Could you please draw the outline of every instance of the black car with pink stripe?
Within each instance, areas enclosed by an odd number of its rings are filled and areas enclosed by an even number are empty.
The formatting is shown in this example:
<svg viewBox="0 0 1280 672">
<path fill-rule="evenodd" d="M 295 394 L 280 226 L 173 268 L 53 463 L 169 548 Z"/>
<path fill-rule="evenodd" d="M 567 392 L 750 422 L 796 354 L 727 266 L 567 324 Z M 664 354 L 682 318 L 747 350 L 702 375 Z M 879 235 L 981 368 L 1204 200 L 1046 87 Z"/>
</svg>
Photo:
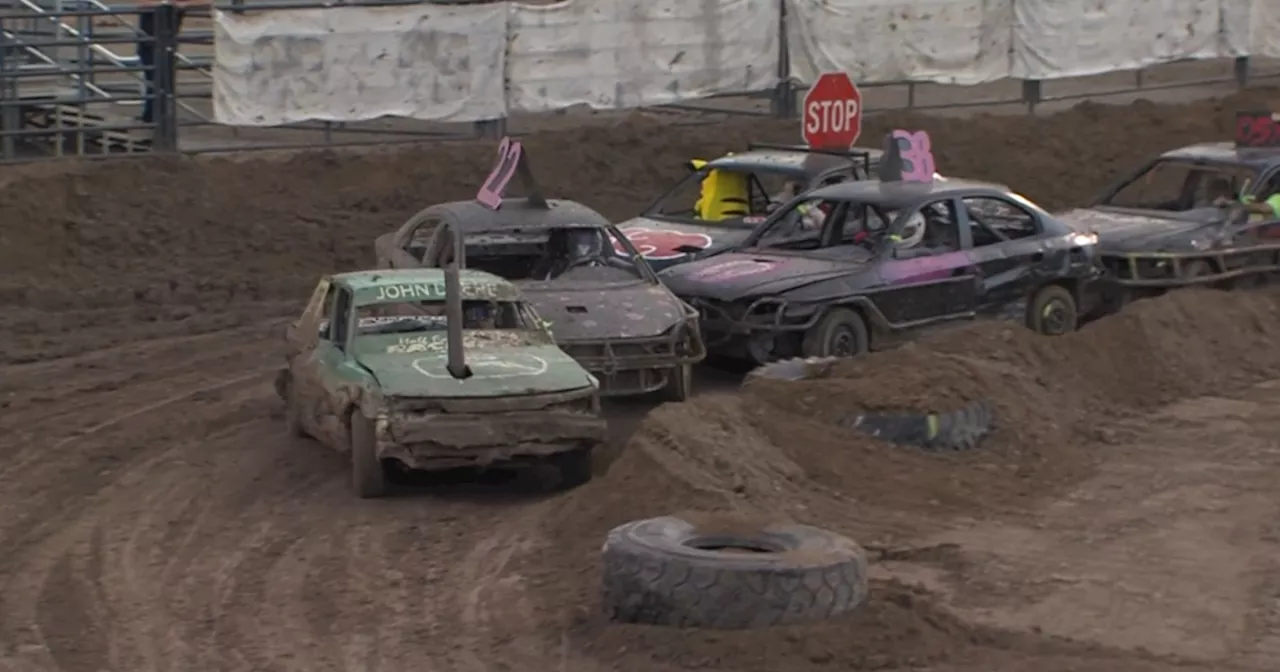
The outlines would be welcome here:
<svg viewBox="0 0 1280 672">
<path fill-rule="evenodd" d="M 1073 230 L 1024 197 L 1001 185 L 958 179 L 917 182 L 869 180 L 836 184 L 803 194 L 777 210 L 738 245 L 708 257 L 664 269 L 659 277 L 682 299 L 698 309 L 709 352 L 759 363 L 794 356 L 850 356 L 890 346 L 922 328 L 982 317 L 1012 318 L 1045 335 L 1074 331 L 1092 299 L 1092 284 L 1102 272 L 1095 253 L 1096 236 Z"/>
</svg>

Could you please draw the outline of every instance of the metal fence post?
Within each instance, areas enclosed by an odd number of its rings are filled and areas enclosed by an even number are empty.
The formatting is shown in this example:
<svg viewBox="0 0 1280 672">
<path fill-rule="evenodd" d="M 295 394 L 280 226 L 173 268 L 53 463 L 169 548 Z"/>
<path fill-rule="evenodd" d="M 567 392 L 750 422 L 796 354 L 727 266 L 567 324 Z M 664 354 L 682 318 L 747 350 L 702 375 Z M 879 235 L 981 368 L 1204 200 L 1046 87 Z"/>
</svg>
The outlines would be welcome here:
<svg viewBox="0 0 1280 672">
<path fill-rule="evenodd" d="M 1034 115 L 1038 105 L 1042 99 L 1041 80 L 1022 80 L 1022 95 L 1023 101 L 1028 105 L 1028 113 Z"/>
<path fill-rule="evenodd" d="M 176 100 L 176 54 L 178 47 L 178 8 L 166 2 L 155 7 L 155 56 L 153 85 L 148 95 L 153 96 L 154 124 L 152 146 L 156 152 L 175 152 L 178 147 L 178 130 Z"/>
<path fill-rule="evenodd" d="M 774 117 L 781 118 L 792 118 L 796 116 L 795 103 L 795 91 L 791 80 L 787 26 L 786 0 L 778 0 L 778 8 L 779 24 L 778 33 L 779 55 L 777 69 L 778 82 L 775 87 L 771 100 L 771 112 Z"/>
<path fill-rule="evenodd" d="M 1250 60 L 1248 56 L 1241 56 L 1234 59 L 1234 73 L 1237 84 L 1239 88 L 1243 88 L 1248 87 L 1250 71 Z"/>
</svg>

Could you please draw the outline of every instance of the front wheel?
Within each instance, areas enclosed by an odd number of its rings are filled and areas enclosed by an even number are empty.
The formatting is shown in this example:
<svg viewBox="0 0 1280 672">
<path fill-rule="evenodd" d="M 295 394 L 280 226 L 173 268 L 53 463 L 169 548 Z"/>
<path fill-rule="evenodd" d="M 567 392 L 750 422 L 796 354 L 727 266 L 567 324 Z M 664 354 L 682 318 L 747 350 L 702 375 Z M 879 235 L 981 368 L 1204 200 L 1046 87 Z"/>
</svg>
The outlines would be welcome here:
<svg viewBox="0 0 1280 672">
<path fill-rule="evenodd" d="M 382 497 L 385 493 L 387 488 L 385 471 L 376 451 L 376 439 L 373 423 L 358 411 L 352 414 L 350 425 L 351 434 L 350 438 L 353 490 L 358 497 L 365 499 Z"/>
<path fill-rule="evenodd" d="M 805 333 L 802 344 L 802 351 L 805 357 L 849 357 L 864 354 L 869 350 L 869 333 L 865 320 L 856 311 L 846 308 L 836 308 L 829 311 L 812 327 Z"/>
<path fill-rule="evenodd" d="M 563 490 L 573 489 L 586 483 L 592 479 L 593 473 L 593 451 L 591 447 L 584 447 L 569 451 L 552 455 L 549 460 L 558 472 L 559 478 L 559 487 Z"/>
<path fill-rule="evenodd" d="M 663 391 L 663 396 L 667 401 L 678 402 L 686 401 L 692 394 L 692 365 L 686 364 L 674 368 L 669 371 L 667 384 Z"/>
<path fill-rule="evenodd" d="M 1077 305 L 1074 297 L 1068 289 L 1059 285 L 1048 285 L 1035 292 L 1027 307 L 1026 323 L 1029 328 L 1038 333 L 1051 336 L 1064 334 L 1076 330 L 1079 320 Z"/>
</svg>

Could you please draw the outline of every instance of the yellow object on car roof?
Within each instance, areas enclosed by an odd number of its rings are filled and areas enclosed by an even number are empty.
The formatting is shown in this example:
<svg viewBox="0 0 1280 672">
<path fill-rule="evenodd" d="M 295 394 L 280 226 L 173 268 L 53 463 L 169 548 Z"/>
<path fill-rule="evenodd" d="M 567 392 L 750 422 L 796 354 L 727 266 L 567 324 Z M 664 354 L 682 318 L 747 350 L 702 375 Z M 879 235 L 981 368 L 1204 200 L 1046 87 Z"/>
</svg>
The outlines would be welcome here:
<svg viewBox="0 0 1280 672">
<path fill-rule="evenodd" d="M 745 217 L 750 214 L 748 195 L 748 174 L 711 168 L 701 182 L 701 195 L 695 205 L 695 213 L 698 218 L 707 221 L 716 222 L 731 218 Z M 706 167 L 708 161 L 699 159 L 691 159 L 688 165 L 693 171 L 699 171 Z"/>
</svg>

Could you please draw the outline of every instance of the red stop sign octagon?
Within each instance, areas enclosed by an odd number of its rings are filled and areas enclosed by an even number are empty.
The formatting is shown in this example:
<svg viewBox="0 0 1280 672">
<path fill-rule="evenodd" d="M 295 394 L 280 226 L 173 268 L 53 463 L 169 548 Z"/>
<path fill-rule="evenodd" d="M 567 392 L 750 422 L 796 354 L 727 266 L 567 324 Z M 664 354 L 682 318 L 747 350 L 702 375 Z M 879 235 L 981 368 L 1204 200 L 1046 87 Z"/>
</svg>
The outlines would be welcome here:
<svg viewBox="0 0 1280 672">
<path fill-rule="evenodd" d="M 842 72 L 829 72 L 821 75 L 804 97 L 802 131 L 804 140 L 810 147 L 828 149 L 849 149 L 858 138 L 861 130 L 862 104 L 860 91 L 848 75 Z"/>
</svg>

